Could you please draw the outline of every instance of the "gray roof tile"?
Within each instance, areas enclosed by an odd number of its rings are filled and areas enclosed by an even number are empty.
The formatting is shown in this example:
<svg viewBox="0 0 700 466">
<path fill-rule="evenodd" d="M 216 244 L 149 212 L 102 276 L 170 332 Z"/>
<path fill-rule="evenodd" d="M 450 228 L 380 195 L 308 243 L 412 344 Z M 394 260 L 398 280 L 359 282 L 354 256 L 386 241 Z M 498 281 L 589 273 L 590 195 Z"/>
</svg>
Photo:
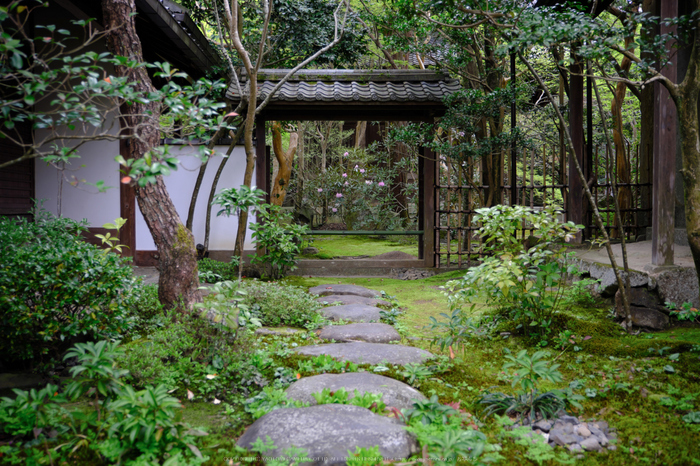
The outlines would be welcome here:
<svg viewBox="0 0 700 466">
<path fill-rule="evenodd" d="M 305 70 L 299 72 L 281 86 L 270 101 L 275 102 L 367 102 L 375 103 L 388 102 L 441 102 L 444 97 L 460 89 L 459 82 L 442 73 L 428 70 L 382 70 L 376 71 L 354 70 Z M 258 97 L 262 99 L 266 98 L 286 73 L 286 70 L 259 70 Z M 232 84 L 227 91 L 226 97 L 235 102 L 240 100 L 236 86 Z M 245 78 L 244 74 L 241 78 L 241 87 L 245 88 Z"/>
</svg>

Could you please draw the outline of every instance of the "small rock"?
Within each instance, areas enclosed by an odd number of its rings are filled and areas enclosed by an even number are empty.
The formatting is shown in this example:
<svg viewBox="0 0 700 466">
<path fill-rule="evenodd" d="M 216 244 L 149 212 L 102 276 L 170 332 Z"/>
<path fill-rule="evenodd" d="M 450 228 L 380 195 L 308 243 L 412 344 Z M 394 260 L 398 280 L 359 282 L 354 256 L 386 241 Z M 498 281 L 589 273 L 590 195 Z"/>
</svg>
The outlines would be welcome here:
<svg viewBox="0 0 700 466">
<path fill-rule="evenodd" d="M 576 427 L 578 427 L 577 431 L 578 430 L 577 434 L 585 438 L 587 438 L 591 436 L 591 432 L 588 427 L 584 424 Z"/>
<path fill-rule="evenodd" d="M 578 419 L 574 416 L 566 415 L 567 414 L 558 417 L 558 421 L 560 421 L 573 424 L 573 425 L 577 425 L 580 423 Z"/>
<path fill-rule="evenodd" d="M 315 247 L 307 247 L 302 250 L 302 254 L 305 255 L 314 255 L 319 253 L 319 249 Z"/>
<path fill-rule="evenodd" d="M 581 444 L 575 443 L 567 446 L 567 447 L 571 452 L 580 451 L 582 450 Z"/>
<path fill-rule="evenodd" d="M 533 424 L 533 428 L 535 428 L 539 429 L 544 432 L 548 432 L 550 431 L 552 427 L 552 423 L 549 421 L 545 420 L 541 420 Z"/>
<path fill-rule="evenodd" d="M 617 446 L 615 445 L 610 445 L 606 448 L 610 451 L 615 451 L 617 450 Z"/>
<path fill-rule="evenodd" d="M 588 427 L 592 435 L 599 437 L 605 435 L 602 430 L 596 427 L 595 424 L 589 424 Z"/>
<path fill-rule="evenodd" d="M 572 434 L 567 434 L 557 429 L 553 429 L 550 433 L 550 440 L 556 444 L 560 446 L 565 446 L 569 444 L 577 443 L 578 439 L 582 439 L 581 438 Z"/>
<path fill-rule="evenodd" d="M 597 440 L 598 439 L 601 446 L 604 447 L 608 446 L 609 442 L 607 437 L 604 435 L 596 436 Z"/>
<path fill-rule="evenodd" d="M 597 437 L 595 437 L 591 436 L 583 440 L 580 444 L 583 449 L 589 451 L 600 451 L 601 447 L 600 443 Z"/>
</svg>

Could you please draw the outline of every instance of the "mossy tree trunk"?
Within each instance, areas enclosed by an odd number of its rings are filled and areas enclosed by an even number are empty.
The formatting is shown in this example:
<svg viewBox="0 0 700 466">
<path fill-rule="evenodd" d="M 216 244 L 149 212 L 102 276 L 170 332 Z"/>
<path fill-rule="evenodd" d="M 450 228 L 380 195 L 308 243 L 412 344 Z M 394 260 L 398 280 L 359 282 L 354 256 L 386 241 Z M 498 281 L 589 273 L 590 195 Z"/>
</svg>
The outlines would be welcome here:
<svg viewBox="0 0 700 466">
<path fill-rule="evenodd" d="M 178 306 L 185 309 L 190 309 L 194 303 L 201 301 L 193 234 L 184 226 L 167 191 L 162 176 L 158 176 L 155 183 L 135 189 L 137 201 L 158 250 L 160 275 L 158 293 L 160 301 L 169 308 Z M 102 0 L 102 6 L 109 47 L 113 54 L 126 57 L 137 62 L 143 62 L 141 43 L 136 31 L 134 16 L 136 9 L 134 0 Z M 123 113 L 122 118 L 128 128 L 135 128 L 133 136 L 129 141 L 127 157 L 132 158 L 141 158 L 160 144 L 160 134 L 159 119 L 161 106 L 159 102 L 139 103 L 132 102 L 128 105 L 124 104 L 128 111 Z M 117 75 L 128 76 L 130 82 L 145 94 L 156 91 L 144 67 L 132 68 L 117 67 Z"/>
</svg>

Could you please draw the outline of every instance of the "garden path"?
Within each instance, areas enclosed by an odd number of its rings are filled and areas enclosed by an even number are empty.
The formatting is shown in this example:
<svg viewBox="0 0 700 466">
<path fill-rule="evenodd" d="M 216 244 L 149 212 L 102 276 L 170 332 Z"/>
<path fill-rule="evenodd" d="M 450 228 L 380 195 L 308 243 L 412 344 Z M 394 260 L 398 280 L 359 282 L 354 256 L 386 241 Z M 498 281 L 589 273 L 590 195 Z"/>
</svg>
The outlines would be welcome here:
<svg viewBox="0 0 700 466">
<path fill-rule="evenodd" d="M 357 448 L 372 448 L 378 445 L 380 454 L 386 459 L 402 460 L 418 452 L 418 442 L 404 428 L 404 423 L 398 418 L 379 415 L 366 408 L 350 405 L 327 404 L 308 407 L 277 409 L 263 416 L 250 426 L 236 444 L 249 449 L 255 442 L 269 437 L 276 447 L 266 453 L 270 458 L 281 457 L 293 447 L 305 450 L 306 457 L 302 464 L 325 465 L 346 464 L 348 452 L 355 452 Z M 356 298 L 379 299 L 379 292 L 355 285 L 322 285 L 309 289 L 310 293 L 332 298 L 333 302 L 349 303 L 322 309 L 323 314 L 351 323 L 326 327 L 320 333 L 321 338 L 341 342 L 297 348 L 297 353 L 307 355 L 329 355 L 340 360 L 358 363 L 404 365 L 410 363 L 419 363 L 433 356 L 429 352 L 415 347 L 386 343 L 400 341 L 400 335 L 390 325 L 367 321 L 379 321 L 381 309 L 370 305 L 365 301 L 359 303 Z M 424 394 L 401 382 L 378 374 L 364 373 L 324 374 L 300 379 L 287 389 L 288 398 L 316 404 L 312 395 L 326 388 L 334 393 L 343 387 L 351 397 L 369 392 L 382 395 L 382 400 L 389 408 L 410 408 L 415 400 L 425 400 Z"/>
</svg>

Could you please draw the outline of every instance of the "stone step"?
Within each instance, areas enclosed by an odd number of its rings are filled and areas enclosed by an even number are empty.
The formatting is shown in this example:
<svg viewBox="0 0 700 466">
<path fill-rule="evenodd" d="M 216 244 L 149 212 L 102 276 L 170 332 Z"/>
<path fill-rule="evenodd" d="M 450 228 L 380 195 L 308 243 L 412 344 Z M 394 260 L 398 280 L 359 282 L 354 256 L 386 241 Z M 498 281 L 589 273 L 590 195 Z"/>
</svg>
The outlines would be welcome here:
<svg viewBox="0 0 700 466">
<path fill-rule="evenodd" d="M 313 405 L 317 404 L 316 399 L 311 395 L 322 391 L 325 387 L 334 392 L 342 388 L 348 392 L 349 398 L 354 397 L 354 391 L 357 390 L 359 394 L 369 393 L 382 394 L 382 401 L 389 407 L 394 407 L 399 409 L 411 408 L 415 400 L 425 400 L 426 398 L 421 392 L 406 384 L 391 378 L 367 372 L 352 372 L 341 374 L 324 374 L 302 378 L 288 387 L 286 393 L 290 399 L 307 402 Z"/>
<path fill-rule="evenodd" d="M 389 307 L 391 304 L 384 300 L 376 298 L 368 298 L 363 296 L 351 295 L 326 295 L 316 299 L 316 301 L 323 304 L 332 305 L 339 302 L 341 305 L 358 304 L 373 306 L 380 305 Z"/>
<path fill-rule="evenodd" d="M 349 405 L 330 404 L 303 408 L 287 408 L 275 410 L 262 417 L 250 426 L 237 442 L 238 446 L 249 449 L 258 439 L 265 441 L 269 437 L 273 441 L 275 448 L 265 453 L 265 457 L 282 458 L 285 450 L 293 446 L 305 450 L 308 459 L 301 464 L 322 465 L 334 465 L 345 464 L 349 451 L 354 452 L 358 447 L 367 448 L 378 446 L 381 454 L 385 459 L 396 460 L 405 459 L 419 451 L 418 444 L 414 437 L 404 429 L 404 424 L 396 419 L 378 415 L 365 408 Z"/>
<path fill-rule="evenodd" d="M 372 343 L 389 343 L 393 341 L 401 341 L 401 336 L 392 326 L 381 323 L 356 323 L 345 325 L 336 325 L 323 328 L 319 334 L 319 338 L 327 341 L 334 340 L 337 342 L 345 342 L 360 341 Z"/>
<path fill-rule="evenodd" d="M 338 284 L 326 284 L 310 288 L 308 292 L 319 296 L 338 295 L 353 295 L 371 298 L 379 297 L 381 294 L 380 292 L 356 285 Z"/>
<path fill-rule="evenodd" d="M 391 344 L 356 342 L 349 343 L 339 343 L 300 347 L 293 350 L 299 354 L 310 356 L 329 355 L 339 360 L 353 362 L 359 364 L 369 364 L 373 365 L 384 363 L 399 365 L 403 365 L 411 363 L 420 363 L 433 356 L 430 352 L 413 347 Z"/>
<path fill-rule="evenodd" d="M 319 312 L 329 319 L 335 321 L 342 320 L 350 322 L 378 322 L 381 318 L 381 309 L 374 306 L 371 306 L 359 304 L 348 304 L 350 305 L 333 306 L 322 308 Z"/>
</svg>

